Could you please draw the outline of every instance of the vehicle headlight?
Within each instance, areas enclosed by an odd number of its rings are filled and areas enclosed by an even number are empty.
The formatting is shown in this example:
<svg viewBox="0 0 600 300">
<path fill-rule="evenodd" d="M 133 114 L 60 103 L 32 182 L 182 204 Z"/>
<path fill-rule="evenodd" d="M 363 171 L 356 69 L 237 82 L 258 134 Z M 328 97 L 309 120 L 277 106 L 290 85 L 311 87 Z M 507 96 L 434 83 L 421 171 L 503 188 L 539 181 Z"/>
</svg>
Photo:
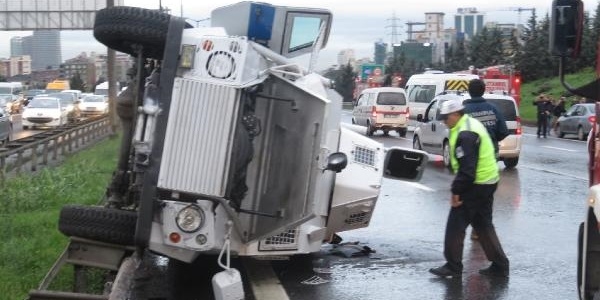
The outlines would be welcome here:
<svg viewBox="0 0 600 300">
<path fill-rule="evenodd" d="M 201 209 L 197 206 L 193 205 L 189 205 L 178 212 L 176 219 L 176 223 L 179 228 L 183 231 L 189 233 L 197 231 L 204 223 L 204 214 Z"/>
</svg>

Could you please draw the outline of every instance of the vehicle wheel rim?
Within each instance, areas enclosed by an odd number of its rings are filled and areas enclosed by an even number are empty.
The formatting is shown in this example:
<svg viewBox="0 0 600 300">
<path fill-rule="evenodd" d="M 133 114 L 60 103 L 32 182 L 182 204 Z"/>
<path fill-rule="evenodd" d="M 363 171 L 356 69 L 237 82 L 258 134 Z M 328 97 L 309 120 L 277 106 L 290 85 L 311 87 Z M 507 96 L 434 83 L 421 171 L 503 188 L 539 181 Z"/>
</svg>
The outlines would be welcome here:
<svg viewBox="0 0 600 300">
<path fill-rule="evenodd" d="M 445 143 L 443 147 L 443 161 L 445 166 L 450 166 L 450 157 L 449 148 L 447 143 Z"/>
<path fill-rule="evenodd" d="M 584 140 L 584 135 L 582 127 L 579 127 L 578 132 L 578 139 L 580 140 Z"/>
</svg>

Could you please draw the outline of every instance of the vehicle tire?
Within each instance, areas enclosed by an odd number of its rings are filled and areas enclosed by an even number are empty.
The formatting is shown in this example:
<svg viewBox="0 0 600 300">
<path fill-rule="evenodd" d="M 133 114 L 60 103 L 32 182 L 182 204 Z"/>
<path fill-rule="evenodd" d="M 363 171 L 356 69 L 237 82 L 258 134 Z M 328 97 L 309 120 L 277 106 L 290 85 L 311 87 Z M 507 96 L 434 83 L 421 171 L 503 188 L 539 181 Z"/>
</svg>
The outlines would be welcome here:
<svg viewBox="0 0 600 300">
<path fill-rule="evenodd" d="M 373 134 L 375 130 L 370 124 L 371 123 L 367 123 L 366 131 L 366 135 L 369 136 L 373 136 Z"/>
<path fill-rule="evenodd" d="M 599 283 L 600 277 L 600 250 L 600 237 L 596 225 L 596 219 L 592 216 L 588 221 L 588 233 L 587 248 L 583 250 L 583 236 L 585 223 L 580 223 L 578 238 L 578 250 L 577 273 L 577 285 L 579 291 L 581 284 L 581 278 L 583 267 L 583 259 L 582 255 L 584 252 L 587 257 L 586 268 L 586 284 L 585 288 L 586 300 L 591 299 L 600 299 L 600 287 Z"/>
<path fill-rule="evenodd" d="M 443 145 L 442 154 L 443 158 L 443 162 L 444 166 L 450 169 L 451 168 L 450 155 L 450 150 L 448 141 L 444 141 Z"/>
<path fill-rule="evenodd" d="M 402 137 L 406 137 L 407 131 L 407 129 L 405 128 L 400 128 L 402 129 L 398 129 L 399 136 Z"/>
<path fill-rule="evenodd" d="M 23 130 L 28 130 L 29 128 L 29 126 L 24 125 L 22 126 Z"/>
<path fill-rule="evenodd" d="M 354 118 L 353 117 L 351 121 L 353 125 L 356 125 L 356 122 Z"/>
<path fill-rule="evenodd" d="M 383 130 L 384 136 L 389 136 L 389 130 Z"/>
<path fill-rule="evenodd" d="M 519 159 L 519 157 L 514 157 L 516 158 L 505 158 L 503 161 L 506 168 L 509 169 L 516 167 L 518 163 Z"/>
<path fill-rule="evenodd" d="M 422 150 L 422 148 L 420 144 L 420 140 L 418 136 L 414 136 L 413 141 L 413 149 Z"/>
<path fill-rule="evenodd" d="M 560 124 L 557 124 L 557 134 L 559 138 L 564 138 L 565 134 L 561 129 Z"/>
<path fill-rule="evenodd" d="M 134 245 L 134 240 L 137 217 L 137 212 L 132 211 L 108 208 L 97 206 L 71 205 L 65 205 L 61 210 L 58 223 L 59 231 L 68 236 L 74 236 L 103 242 L 124 245 Z"/>
<path fill-rule="evenodd" d="M 578 129 L 577 134 L 578 140 L 583 141 L 586 139 L 586 135 L 584 131 L 583 130 L 582 126 L 579 126 Z"/>
<path fill-rule="evenodd" d="M 135 49 L 134 45 L 139 45 L 143 46 L 144 56 L 154 59 L 162 59 L 165 46 L 170 18 L 169 14 L 153 10 L 135 7 L 119 6 L 102 9 L 97 12 L 93 30 L 94 37 L 104 45 L 115 50 L 135 56 L 138 54 Z"/>
</svg>

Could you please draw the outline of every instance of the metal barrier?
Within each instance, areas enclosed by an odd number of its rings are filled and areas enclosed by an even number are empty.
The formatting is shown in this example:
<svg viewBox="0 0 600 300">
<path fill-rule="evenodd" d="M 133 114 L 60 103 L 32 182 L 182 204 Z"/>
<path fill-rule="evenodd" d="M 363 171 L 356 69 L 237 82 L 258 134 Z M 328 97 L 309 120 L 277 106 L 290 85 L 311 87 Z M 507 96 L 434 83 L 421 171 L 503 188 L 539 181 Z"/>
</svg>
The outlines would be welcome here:
<svg viewBox="0 0 600 300">
<path fill-rule="evenodd" d="M 0 148 L 0 184 L 3 184 L 6 176 L 13 173 L 19 174 L 25 171 L 37 171 L 40 166 L 48 165 L 52 161 L 57 161 L 61 156 L 78 151 L 85 146 L 104 138 L 111 133 L 111 129 L 108 117 L 103 117 L 84 122 L 46 131 L 23 139 L 12 141 Z"/>
</svg>

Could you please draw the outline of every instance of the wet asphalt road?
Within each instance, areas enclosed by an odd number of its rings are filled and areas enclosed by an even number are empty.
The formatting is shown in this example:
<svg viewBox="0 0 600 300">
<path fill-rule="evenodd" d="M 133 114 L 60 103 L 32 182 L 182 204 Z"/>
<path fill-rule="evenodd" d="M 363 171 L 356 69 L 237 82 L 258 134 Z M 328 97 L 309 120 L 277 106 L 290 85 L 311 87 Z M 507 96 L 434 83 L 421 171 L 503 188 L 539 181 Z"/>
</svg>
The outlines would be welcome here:
<svg viewBox="0 0 600 300">
<path fill-rule="evenodd" d="M 445 225 L 449 207 L 449 185 L 453 177 L 441 164 L 440 157 L 432 156 L 422 179 L 418 184 L 384 180 L 381 194 L 369 228 L 340 233 L 344 242 L 358 242 L 360 246 L 367 246 L 376 252 L 367 256 L 348 258 L 332 254 L 329 246 L 324 246 L 321 252 L 308 258 L 297 258 L 287 262 L 274 264 L 277 273 L 292 300 L 337 299 L 349 300 L 410 299 L 488 299 L 493 300 L 524 299 L 577 299 L 576 274 L 578 224 L 583 220 L 587 191 L 587 155 L 585 142 L 559 138 L 537 139 L 533 128 L 525 128 L 522 153 L 519 164 L 514 170 L 505 170 L 501 162 L 501 180 L 495 196 L 494 221 L 500 239 L 511 263 L 510 277 L 506 280 L 482 276 L 476 271 L 489 265 L 479 244 L 466 237 L 464 252 L 465 268 L 462 279 L 438 279 L 427 270 L 444 264 L 443 243 Z M 395 146 L 411 147 L 412 132 L 405 138 L 376 136 L 386 147 Z M 310 277 L 313 284 L 301 283 Z"/>
</svg>

